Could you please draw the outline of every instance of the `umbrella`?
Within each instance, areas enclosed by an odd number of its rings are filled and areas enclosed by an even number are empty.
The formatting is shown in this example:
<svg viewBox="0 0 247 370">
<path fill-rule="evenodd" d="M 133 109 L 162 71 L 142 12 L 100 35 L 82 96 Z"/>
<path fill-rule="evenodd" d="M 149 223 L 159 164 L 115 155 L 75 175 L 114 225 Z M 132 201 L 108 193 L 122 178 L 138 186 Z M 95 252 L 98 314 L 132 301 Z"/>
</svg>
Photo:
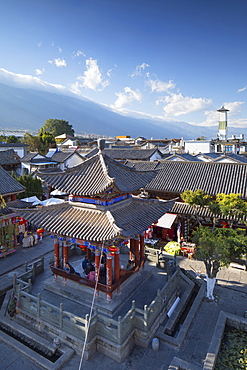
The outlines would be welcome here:
<svg viewBox="0 0 247 370">
<path fill-rule="evenodd" d="M 46 206 L 62 203 L 65 202 L 64 200 L 56 198 L 50 198 L 45 200 L 39 203 L 41 204 L 39 205 Z"/>
<path fill-rule="evenodd" d="M 68 194 L 57 189 L 56 189 L 54 190 L 50 193 L 52 196 L 57 195 L 64 195 Z"/>
<path fill-rule="evenodd" d="M 29 197 L 21 199 L 21 201 L 32 203 L 34 204 L 32 205 L 36 205 L 41 203 L 41 201 L 35 196 L 31 196 L 33 197 Z"/>
</svg>

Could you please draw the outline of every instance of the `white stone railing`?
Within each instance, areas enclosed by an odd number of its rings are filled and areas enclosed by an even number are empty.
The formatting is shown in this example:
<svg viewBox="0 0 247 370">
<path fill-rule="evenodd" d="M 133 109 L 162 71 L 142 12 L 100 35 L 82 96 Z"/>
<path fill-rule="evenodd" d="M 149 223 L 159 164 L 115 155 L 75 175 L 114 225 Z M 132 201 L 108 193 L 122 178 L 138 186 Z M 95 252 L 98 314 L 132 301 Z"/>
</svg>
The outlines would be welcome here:
<svg viewBox="0 0 247 370">
<path fill-rule="evenodd" d="M 85 337 L 88 328 L 88 340 L 92 339 L 97 335 L 117 344 L 121 345 L 128 336 L 135 330 L 148 334 L 152 328 L 153 324 L 162 314 L 166 315 L 172 303 L 171 299 L 179 284 L 180 271 L 179 268 L 177 270 L 162 289 L 157 291 L 157 296 L 148 307 L 146 304 L 143 309 L 136 308 L 134 299 L 130 309 L 123 317 L 119 316 L 117 320 L 107 317 L 95 310 L 89 326 L 89 315 L 86 315 L 85 318 L 79 317 L 63 309 L 63 303 L 58 307 L 42 300 L 40 294 L 36 297 L 29 293 L 30 286 L 19 278 L 15 279 L 14 290 L 19 303 L 19 310 L 26 314 L 30 314 L 38 320 L 42 320 L 47 323 L 81 340 Z"/>
</svg>

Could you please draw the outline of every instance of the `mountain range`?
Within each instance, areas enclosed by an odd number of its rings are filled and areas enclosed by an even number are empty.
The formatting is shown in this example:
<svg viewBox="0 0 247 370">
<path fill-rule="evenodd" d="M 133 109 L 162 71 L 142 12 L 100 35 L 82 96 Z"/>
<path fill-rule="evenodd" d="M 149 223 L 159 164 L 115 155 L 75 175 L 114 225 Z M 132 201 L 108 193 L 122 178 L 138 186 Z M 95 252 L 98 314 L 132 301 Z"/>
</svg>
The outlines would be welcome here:
<svg viewBox="0 0 247 370">
<path fill-rule="evenodd" d="M 105 107 L 92 101 L 64 94 L 32 89 L 28 89 L 5 85 L 0 83 L 0 130 L 26 130 L 30 132 L 37 132 L 44 124 L 46 120 L 51 118 L 69 121 L 77 135 L 86 133 L 112 137 L 119 135 L 129 135 L 132 137 L 142 136 L 146 138 L 173 138 L 196 139 L 197 137 L 204 136 L 209 139 L 215 138 L 218 130 L 217 125 L 214 127 L 205 127 L 192 125 L 185 122 L 177 122 L 157 121 L 142 118 L 138 119 L 116 113 Z M 244 130 L 232 127 L 229 133 L 237 135 L 241 133 L 245 134 Z"/>
</svg>

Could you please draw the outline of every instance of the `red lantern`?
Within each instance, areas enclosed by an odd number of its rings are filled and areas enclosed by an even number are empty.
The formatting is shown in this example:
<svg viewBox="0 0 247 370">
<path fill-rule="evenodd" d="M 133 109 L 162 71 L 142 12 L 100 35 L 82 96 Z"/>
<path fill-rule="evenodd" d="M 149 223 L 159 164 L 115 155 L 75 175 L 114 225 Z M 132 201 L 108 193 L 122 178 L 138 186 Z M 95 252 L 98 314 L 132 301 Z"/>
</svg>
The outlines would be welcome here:
<svg viewBox="0 0 247 370">
<path fill-rule="evenodd" d="M 111 246 L 107 248 L 109 249 L 108 250 L 112 253 L 114 254 L 114 253 L 118 251 L 118 248 L 115 246 Z"/>
<path fill-rule="evenodd" d="M 79 246 L 82 251 L 86 251 L 86 246 L 82 245 L 79 245 Z"/>
</svg>

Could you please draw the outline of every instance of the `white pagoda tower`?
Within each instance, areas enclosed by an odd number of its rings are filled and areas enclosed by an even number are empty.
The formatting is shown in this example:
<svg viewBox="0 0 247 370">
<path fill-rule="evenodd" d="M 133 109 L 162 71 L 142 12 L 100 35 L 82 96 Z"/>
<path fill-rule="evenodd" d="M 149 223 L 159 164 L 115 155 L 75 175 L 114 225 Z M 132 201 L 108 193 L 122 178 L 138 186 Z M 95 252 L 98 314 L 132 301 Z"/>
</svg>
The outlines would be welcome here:
<svg viewBox="0 0 247 370">
<path fill-rule="evenodd" d="M 217 135 L 220 140 L 227 140 L 227 112 L 230 111 L 223 106 L 221 108 L 216 111 L 220 113 L 220 116 L 218 130 L 218 135 Z"/>
</svg>

